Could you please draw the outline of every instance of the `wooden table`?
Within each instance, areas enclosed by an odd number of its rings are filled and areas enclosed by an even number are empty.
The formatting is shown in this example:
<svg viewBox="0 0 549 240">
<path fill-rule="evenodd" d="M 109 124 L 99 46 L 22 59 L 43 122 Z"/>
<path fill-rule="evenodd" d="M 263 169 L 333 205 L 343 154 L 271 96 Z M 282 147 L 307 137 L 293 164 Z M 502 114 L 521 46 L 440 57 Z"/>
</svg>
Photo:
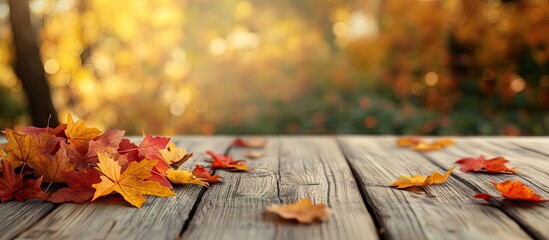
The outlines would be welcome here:
<svg viewBox="0 0 549 240">
<path fill-rule="evenodd" d="M 141 209 L 122 203 L 114 203 L 103 200 L 88 204 L 55 204 L 37 201 L 18 202 L 12 201 L 0 205 L 0 239 L 240 239 L 483 239 L 549 239 L 549 203 L 533 204 L 507 201 L 491 205 L 472 197 L 478 192 L 500 195 L 488 181 L 521 180 L 545 198 L 549 198 L 549 138 L 502 138 L 494 137 L 456 138 L 456 144 L 439 151 L 421 153 L 395 146 L 395 137 L 341 136 L 276 136 L 268 138 L 265 157 L 248 161 L 251 172 L 215 171 L 223 177 L 223 183 L 206 188 L 193 185 L 175 186 L 176 197 L 164 198 L 150 197 Z M 457 168 L 445 183 L 413 190 L 401 190 L 389 187 L 389 182 L 396 180 L 400 175 L 430 174 L 435 170 L 441 172 L 451 168 L 458 158 L 482 154 L 492 157 L 501 155 L 511 160 L 510 165 L 518 169 L 518 175 L 504 174 L 462 173 Z M 295 202 L 305 196 L 317 203 L 327 203 L 336 213 L 329 221 L 308 225 L 280 219 L 275 215 L 264 211 L 271 204 Z M 186 147 L 196 155 L 184 167 L 190 168 L 196 164 L 209 164 L 206 150 L 230 154 L 237 159 L 244 158 L 247 148 L 229 146 L 234 137 L 217 136 L 213 137 L 181 137 L 173 138 L 177 145 Z"/>
</svg>

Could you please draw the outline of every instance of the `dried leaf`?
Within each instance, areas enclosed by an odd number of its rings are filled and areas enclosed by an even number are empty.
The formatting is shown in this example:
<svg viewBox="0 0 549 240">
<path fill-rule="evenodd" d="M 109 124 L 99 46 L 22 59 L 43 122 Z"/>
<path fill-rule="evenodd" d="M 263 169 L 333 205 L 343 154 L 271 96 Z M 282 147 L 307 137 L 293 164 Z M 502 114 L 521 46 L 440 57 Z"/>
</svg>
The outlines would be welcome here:
<svg viewBox="0 0 549 240">
<path fill-rule="evenodd" d="M 222 178 L 222 177 L 218 175 L 214 175 L 212 176 L 210 171 L 204 168 L 204 166 L 200 165 L 196 165 L 195 168 L 192 173 L 193 175 L 194 176 L 201 179 L 205 179 L 203 180 L 210 183 L 217 183 L 221 182 L 217 179 Z"/>
<path fill-rule="evenodd" d="M 236 138 L 231 145 L 239 147 L 244 147 L 261 148 L 266 146 L 267 142 L 267 140 L 262 138 L 244 139 L 240 138 Z"/>
<path fill-rule="evenodd" d="M 95 165 L 98 161 L 97 153 L 105 153 L 112 156 L 118 152 L 119 144 L 120 144 L 125 133 L 125 131 L 117 130 L 108 130 L 94 139 L 94 140 L 89 141 L 89 146 L 86 153 L 84 155 L 71 146 L 67 147 L 69 156 L 72 162 L 76 164 L 78 170 L 84 169 L 89 167 Z"/>
<path fill-rule="evenodd" d="M 3 160 L 10 162 L 12 167 L 16 168 L 20 166 L 24 163 L 31 161 L 39 161 L 40 155 L 40 150 L 36 143 L 30 135 L 24 135 L 17 133 L 10 129 L 6 129 L 4 133 L 8 142 L 7 144 L 1 145 L 6 154 Z"/>
<path fill-rule="evenodd" d="M 427 142 L 416 137 L 402 137 L 397 139 L 397 145 L 400 147 L 408 147 L 414 150 L 419 151 L 432 151 L 439 150 L 443 148 L 454 144 L 454 143 L 453 139 L 449 138 L 443 138 L 435 140 L 431 142 Z"/>
<path fill-rule="evenodd" d="M 452 168 L 447 171 L 444 175 L 442 175 L 436 171 L 432 174 L 426 177 L 426 176 L 417 175 L 409 176 L 400 176 L 398 181 L 391 182 L 391 185 L 396 187 L 399 188 L 406 188 L 414 186 L 425 186 L 430 185 L 439 184 L 445 181 L 449 176 L 454 168 L 453 166 Z"/>
<path fill-rule="evenodd" d="M 159 150 L 162 157 L 162 158 L 166 163 L 175 165 L 179 167 L 180 166 L 186 161 L 192 157 L 192 153 L 187 153 L 186 149 L 184 148 L 177 148 L 177 147 L 173 142 L 169 142 L 168 145 L 167 149 L 163 149 Z"/>
<path fill-rule="evenodd" d="M 400 147 L 411 147 L 416 145 L 420 143 L 422 141 L 418 138 L 414 137 L 402 137 L 397 139 L 397 145 Z"/>
<path fill-rule="evenodd" d="M 154 137 L 150 135 L 146 135 L 141 143 L 140 142 L 139 149 L 139 153 L 143 158 L 153 160 L 162 160 L 162 157 L 160 151 L 161 149 L 165 149 L 167 145 L 170 141 L 170 138 L 160 137 Z"/>
<path fill-rule="evenodd" d="M 420 151 L 431 151 L 440 150 L 442 148 L 441 146 L 429 143 L 422 142 L 412 147 L 413 150 Z"/>
<path fill-rule="evenodd" d="M 244 164 L 245 160 L 238 160 L 236 161 L 232 159 L 232 157 L 219 154 L 217 154 L 211 151 L 207 151 L 207 155 L 208 153 L 213 159 L 212 168 L 217 169 L 215 168 L 226 169 L 232 169 L 236 170 L 245 171 L 247 170 L 247 166 Z"/>
<path fill-rule="evenodd" d="M 319 220 L 323 221 L 329 219 L 333 213 L 330 209 L 323 204 L 313 205 L 310 199 L 304 198 L 293 204 L 277 205 L 273 204 L 267 208 L 267 211 L 272 212 L 277 214 L 281 217 L 285 219 L 295 219 L 299 222 L 308 224 L 314 222 L 315 220 Z"/>
<path fill-rule="evenodd" d="M 92 187 L 92 185 L 100 182 L 101 180 L 98 172 L 91 168 L 88 168 L 81 171 L 76 171 L 63 173 L 64 178 L 67 180 L 68 188 L 63 188 L 51 194 L 47 200 L 54 203 L 60 203 L 69 202 L 82 203 L 86 201 L 91 199 L 94 195 L 96 189 Z"/>
<path fill-rule="evenodd" d="M 67 136 L 69 144 L 71 144 L 75 149 L 79 151 L 86 152 L 87 150 L 89 141 L 93 139 L 98 136 L 102 132 L 95 128 L 90 128 L 86 127 L 85 122 L 78 120 L 74 122 L 71 114 L 67 114 L 67 128 L 65 131 L 65 135 Z"/>
<path fill-rule="evenodd" d="M 118 162 L 113 160 L 113 158 L 99 152 L 98 156 L 99 160 L 98 164 L 98 169 L 102 174 L 100 183 L 94 184 L 92 185 L 96 190 L 92 201 L 98 198 L 98 197 L 108 195 L 114 191 L 120 193 L 126 201 L 139 208 L 147 201 L 143 194 L 153 195 L 163 197 L 175 195 L 171 189 L 163 186 L 156 181 L 146 180 L 152 176 L 151 170 L 157 161 L 155 160 L 143 160 L 139 162 L 131 162 L 125 171 L 121 172 L 121 167 Z"/>
<path fill-rule="evenodd" d="M 532 189 L 525 185 L 521 182 L 517 180 L 507 180 L 507 181 L 500 183 L 491 182 L 491 184 L 495 186 L 498 191 L 502 194 L 504 198 L 512 200 L 519 200 L 533 202 L 545 202 L 549 201 L 549 199 L 545 199 L 534 193 Z M 487 201 L 491 198 L 495 197 L 485 193 L 481 193 L 474 196 L 475 198 L 479 198 L 483 199 Z"/>
<path fill-rule="evenodd" d="M 66 144 L 61 142 L 61 147 L 54 156 L 47 154 L 43 154 L 37 159 L 29 160 L 28 165 L 33 168 L 37 177 L 43 176 L 43 181 L 48 182 L 56 182 L 54 183 L 67 182 L 63 174 L 67 172 L 71 172 L 75 170 L 75 165 L 71 164 L 68 157 L 66 153 Z"/>
<path fill-rule="evenodd" d="M 461 171 L 463 172 L 476 171 L 474 172 L 482 171 L 498 173 L 497 172 L 503 173 L 507 172 L 508 173 L 514 173 L 515 170 L 508 168 L 505 164 L 509 162 L 509 161 L 502 157 L 496 157 L 488 160 L 482 155 L 477 158 L 469 157 L 460 159 L 454 162 L 461 165 Z"/>
<path fill-rule="evenodd" d="M 40 185 L 42 182 L 42 177 L 35 179 L 30 179 L 23 181 L 23 174 L 15 174 L 10 162 L 6 161 L 2 161 L 3 168 L 2 169 L 2 176 L 0 176 L 0 193 L 1 201 L 4 202 L 15 198 L 16 200 L 21 202 L 28 199 L 46 199 L 49 195 L 41 190 Z"/>
<path fill-rule="evenodd" d="M 169 169 L 165 172 L 167 177 L 172 183 L 177 184 L 193 184 L 202 186 L 207 187 L 209 186 L 209 183 L 203 179 L 195 177 L 191 171 L 189 170 L 179 170 Z"/>
</svg>

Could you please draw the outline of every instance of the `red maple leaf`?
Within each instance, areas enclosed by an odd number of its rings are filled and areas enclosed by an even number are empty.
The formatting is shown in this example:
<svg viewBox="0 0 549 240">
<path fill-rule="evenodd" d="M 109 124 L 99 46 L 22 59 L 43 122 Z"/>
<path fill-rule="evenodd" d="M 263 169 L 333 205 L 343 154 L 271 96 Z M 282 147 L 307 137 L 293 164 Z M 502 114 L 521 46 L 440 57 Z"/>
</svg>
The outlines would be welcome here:
<svg viewBox="0 0 549 240">
<path fill-rule="evenodd" d="M 88 168 L 81 171 L 76 172 L 67 172 L 62 174 L 66 180 L 69 187 L 60 189 L 50 195 L 50 196 L 47 200 L 54 203 L 73 202 L 78 203 L 82 203 L 92 198 L 96 189 L 91 186 L 101 181 L 100 176 L 98 172 L 91 168 Z"/>
<path fill-rule="evenodd" d="M 245 160 L 238 160 L 236 161 L 232 159 L 232 157 L 219 154 L 217 154 L 211 151 L 207 151 L 207 155 L 208 153 L 212 158 L 213 159 L 212 168 L 229 169 L 233 169 L 242 171 L 246 171 L 248 167 L 244 164 Z"/>
<path fill-rule="evenodd" d="M 139 148 L 139 154 L 144 158 L 150 160 L 158 160 L 163 161 L 160 152 L 161 149 L 165 149 L 170 140 L 170 138 L 160 137 L 153 137 L 150 135 L 146 135 L 141 143 L 138 148 Z"/>
<path fill-rule="evenodd" d="M 496 157 L 491 159 L 487 159 L 482 155 L 477 158 L 467 157 L 469 158 L 464 158 L 460 159 L 454 162 L 461 165 L 461 171 L 464 172 L 472 171 L 479 172 L 477 171 L 496 172 L 512 172 L 510 173 L 516 172 L 504 165 L 509 162 L 509 161 L 502 157 Z"/>
<path fill-rule="evenodd" d="M 1 201 L 4 202 L 15 198 L 16 200 L 21 202 L 28 199 L 46 199 L 49 195 L 41 190 L 40 185 L 42 182 L 42 177 L 35 179 L 30 179 L 23 181 L 23 174 L 15 174 L 11 165 L 9 161 L 2 161 L 3 167 L 2 172 L 2 176 L 0 176 L 0 193 Z"/>
<path fill-rule="evenodd" d="M 207 182 L 212 183 L 218 183 L 221 182 L 217 179 L 222 178 L 222 177 L 218 175 L 214 175 L 212 176 L 210 171 L 204 168 L 204 166 L 200 165 L 196 165 L 195 168 L 192 173 L 196 178 L 200 178 Z"/>
<path fill-rule="evenodd" d="M 125 155 L 130 162 L 133 161 L 138 161 L 139 159 L 139 150 L 138 146 L 134 144 L 128 139 L 122 139 L 119 145 L 118 152 L 121 155 Z"/>
</svg>

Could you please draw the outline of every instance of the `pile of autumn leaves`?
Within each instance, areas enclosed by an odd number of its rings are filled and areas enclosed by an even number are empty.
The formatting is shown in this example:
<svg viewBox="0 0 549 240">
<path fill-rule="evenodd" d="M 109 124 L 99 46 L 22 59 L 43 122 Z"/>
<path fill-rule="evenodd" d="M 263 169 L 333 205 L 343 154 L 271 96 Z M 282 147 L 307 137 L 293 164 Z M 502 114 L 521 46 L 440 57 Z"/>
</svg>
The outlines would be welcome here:
<svg viewBox="0 0 549 240">
<path fill-rule="evenodd" d="M 516 173 L 516 170 L 508 168 L 506 165 L 509 161 L 500 156 L 491 159 L 487 159 L 482 155 L 476 158 L 470 157 L 459 159 L 455 163 L 461 165 L 461 172 L 478 172 L 501 173 Z M 549 201 L 549 199 L 542 199 L 539 195 L 535 194 L 533 190 L 517 180 L 508 180 L 501 183 L 490 182 L 502 195 L 505 199 L 520 200 L 534 202 L 538 202 Z M 398 180 L 390 183 L 393 187 L 404 188 L 425 186 L 442 183 L 448 178 L 454 168 L 454 166 L 443 175 L 435 171 L 434 173 L 429 176 L 413 175 L 415 176 L 400 176 Z M 397 139 L 397 145 L 401 147 L 406 147 L 418 151 L 430 151 L 439 150 L 453 144 L 453 140 L 448 138 L 439 139 L 431 142 L 427 142 L 418 138 L 412 137 L 404 137 Z M 480 198 L 487 201 L 495 197 L 484 193 L 475 194 L 475 198 Z"/>
<path fill-rule="evenodd" d="M 8 142 L 0 150 L 2 176 L 0 176 L 0 195 L 2 202 L 13 199 L 20 201 L 31 199 L 40 199 L 56 203 L 69 202 L 81 203 L 117 192 L 129 203 L 139 208 L 146 201 L 145 194 L 163 197 L 176 195 L 172 190 L 172 184 L 194 184 L 207 187 L 211 183 L 217 183 L 220 176 L 214 175 L 203 166 L 197 164 L 193 170 L 179 169 L 182 163 L 191 157 L 184 148 L 177 148 L 170 138 L 145 136 L 139 145 L 135 145 L 128 139 L 124 138 L 124 130 L 109 130 L 102 133 L 97 129 L 88 127 L 81 121 L 74 122 L 72 116 L 68 115 L 66 124 L 62 124 L 56 128 L 46 128 L 26 127 L 15 129 L 6 129 L 4 133 Z M 207 152 L 213 159 L 211 168 L 225 168 L 245 171 L 247 168 L 243 161 L 235 161 L 228 156 Z M 49 183 L 45 191 L 41 191 L 42 182 Z"/>
</svg>

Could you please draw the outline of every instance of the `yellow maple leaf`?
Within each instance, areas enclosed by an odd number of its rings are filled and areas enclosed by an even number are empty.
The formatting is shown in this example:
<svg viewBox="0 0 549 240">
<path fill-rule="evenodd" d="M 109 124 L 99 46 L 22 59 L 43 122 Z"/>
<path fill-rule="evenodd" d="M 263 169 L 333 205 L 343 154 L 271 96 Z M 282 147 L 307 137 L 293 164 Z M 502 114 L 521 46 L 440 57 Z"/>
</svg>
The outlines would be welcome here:
<svg viewBox="0 0 549 240">
<path fill-rule="evenodd" d="M 285 219 L 295 219 L 302 223 L 311 223 L 316 220 L 326 220 L 330 218 L 333 213 L 330 209 L 323 204 L 313 205 L 310 199 L 304 198 L 293 204 L 277 205 L 274 204 L 268 207 L 267 210 L 268 211 L 276 213 L 281 217 Z"/>
<path fill-rule="evenodd" d="M 24 135 L 17 133 L 10 129 L 6 129 L 5 134 L 8 143 L 2 145 L 3 150 L 5 151 L 6 155 L 3 159 L 10 162 L 12 167 L 15 169 L 16 168 L 24 163 L 35 160 L 38 161 L 40 157 L 39 147 L 30 135 Z"/>
<path fill-rule="evenodd" d="M 396 187 L 399 188 L 406 188 L 414 186 L 424 186 L 438 184 L 444 182 L 448 178 L 452 171 L 453 171 L 454 167 L 453 167 L 447 171 L 444 175 L 442 175 L 436 171 L 432 174 L 428 176 L 415 175 L 411 176 L 400 176 L 398 180 L 390 183 L 391 185 Z"/>
<path fill-rule="evenodd" d="M 61 147 L 53 157 L 48 154 L 41 154 L 38 159 L 33 159 L 28 161 L 28 165 L 35 170 L 35 176 L 39 177 L 43 175 L 43 181 L 46 182 L 66 182 L 66 181 L 63 175 L 64 172 L 71 172 L 75 170 L 75 165 L 71 164 L 66 152 L 66 147 L 65 143 L 61 143 Z"/>
<path fill-rule="evenodd" d="M 87 148 L 88 142 L 98 136 L 102 132 L 96 128 L 87 128 L 84 121 L 78 120 L 74 122 L 71 114 L 67 114 L 67 127 L 65 130 L 65 134 L 67 137 L 69 142 L 74 148 L 79 150 Z"/>
<path fill-rule="evenodd" d="M 193 184 L 202 186 L 206 187 L 210 186 L 208 182 L 204 181 L 205 179 L 195 177 L 190 170 L 176 170 L 169 168 L 166 172 L 166 176 L 172 183 L 179 184 Z"/>
<path fill-rule="evenodd" d="M 157 161 L 155 160 L 143 160 L 139 162 L 131 162 L 125 171 L 121 173 L 121 165 L 111 157 L 103 153 L 98 153 L 99 162 L 97 164 L 97 170 L 102 173 L 101 182 L 92 185 L 96 190 L 92 201 L 98 198 L 98 197 L 107 195 L 113 192 L 117 192 L 122 195 L 125 200 L 139 209 L 145 201 L 146 202 L 145 194 L 163 197 L 170 196 L 175 196 L 174 192 L 169 188 L 161 185 L 159 182 L 147 179 L 152 176 L 151 170 Z"/>
<path fill-rule="evenodd" d="M 160 151 L 162 158 L 165 162 L 169 164 L 173 164 L 179 166 L 189 159 L 192 155 L 192 153 L 187 154 L 187 152 L 185 148 L 177 148 L 177 147 L 173 142 L 169 142 L 168 144 L 168 148 L 166 149 L 161 149 Z"/>
</svg>

